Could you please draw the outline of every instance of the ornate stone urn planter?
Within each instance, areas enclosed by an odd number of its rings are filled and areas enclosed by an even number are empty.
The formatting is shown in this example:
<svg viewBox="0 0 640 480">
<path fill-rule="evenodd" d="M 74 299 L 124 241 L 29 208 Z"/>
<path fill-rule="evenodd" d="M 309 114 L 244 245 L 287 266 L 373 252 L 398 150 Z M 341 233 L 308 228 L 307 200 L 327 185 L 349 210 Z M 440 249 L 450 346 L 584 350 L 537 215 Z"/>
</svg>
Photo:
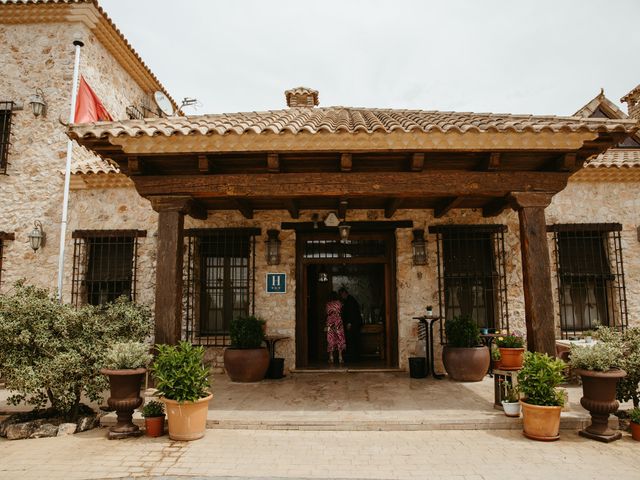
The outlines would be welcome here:
<svg viewBox="0 0 640 480">
<path fill-rule="evenodd" d="M 626 371 L 619 369 L 614 369 L 604 372 L 580 369 L 576 369 L 576 373 L 580 375 L 582 379 L 583 389 L 583 396 L 580 402 L 583 407 L 590 412 L 592 421 L 591 425 L 580 431 L 579 434 L 585 437 L 604 442 L 609 442 L 617 440 L 621 438 L 621 432 L 611 429 L 608 424 L 609 415 L 618 409 L 619 403 L 616 399 L 616 387 L 618 380 L 626 376 Z"/>
<path fill-rule="evenodd" d="M 101 369 L 101 373 L 109 377 L 110 389 L 110 396 L 107 401 L 108 405 L 116 410 L 117 418 L 117 424 L 109 429 L 108 438 L 115 439 L 141 435 L 142 433 L 138 426 L 133 423 L 132 418 L 134 410 L 142 404 L 143 400 L 140 396 L 140 391 L 143 378 L 146 372 L 146 368 L 139 368 L 135 369 L 123 369 L 117 370 Z"/>
<path fill-rule="evenodd" d="M 443 361 L 445 369 L 452 380 L 464 382 L 476 382 L 481 381 L 487 373 L 490 363 L 490 355 L 489 350 L 486 346 L 466 348 L 446 346 L 443 349 Z"/>
</svg>

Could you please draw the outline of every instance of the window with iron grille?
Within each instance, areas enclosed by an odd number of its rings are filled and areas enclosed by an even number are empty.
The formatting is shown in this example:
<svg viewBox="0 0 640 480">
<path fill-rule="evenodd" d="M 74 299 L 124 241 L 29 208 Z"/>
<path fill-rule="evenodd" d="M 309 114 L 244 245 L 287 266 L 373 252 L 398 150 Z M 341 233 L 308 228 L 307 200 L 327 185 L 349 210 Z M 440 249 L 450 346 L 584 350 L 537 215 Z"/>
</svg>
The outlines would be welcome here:
<svg viewBox="0 0 640 480">
<path fill-rule="evenodd" d="M 5 174 L 7 169 L 8 161 L 8 155 L 10 143 L 13 107 L 14 109 L 14 102 L 0 102 L 0 174 Z"/>
<path fill-rule="evenodd" d="M 508 329 L 509 316 L 506 289 L 504 234 L 507 226 L 501 225 L 430 226 L 429 231 L 436 234 L 437 246 L 439 293 L 440 312 L 444 313 L 444 319 L 451 319 L 457 316 L 468 316 L 475 320 L 480 328 L 497 329 Z"/>
<path fill-rule="evenodd" d="M 573 336 L 601 325 L 622 329 L 627 326 L 627 305 L 620 233 L 623 227 L 619 224 L 564 224 L 548 226 L 548 231 L 553 234 L 555 246 L 555 260 L 557 276 L 562 338 Z"/>
<path fill-rule="evenodd" d="M 10 240 L 14 240 L 14 234 L 0 231 L 0 284 L 1 286 L 2 278 L 3 263 L 4 255 L 4 245 L 5 241 Z"/>
<path fill-rule="evenodd" d="M 184 286 L 185 334 L 186 340 L 198 345 L 217 346 L 226 346 L 230 345 L 229 330 L 231 320 L 254 313 L 255 297 L 255 237 L 260 234 L 260 229 L 198 229 L 186 230 L 185 238 L 187 243 Z"/>
<path fill-rule="evenodd" d="M 77 306 L 85 304 L 98 305 L 112 301 L 123 295 L 135 302 L 136 294 L 137 259 L 138 238 L 146 236 L 146 231 L 132 230 L 82 230 L 73 232 L 74 250 L 72 284 L 72 303 Z"/>
</svg>

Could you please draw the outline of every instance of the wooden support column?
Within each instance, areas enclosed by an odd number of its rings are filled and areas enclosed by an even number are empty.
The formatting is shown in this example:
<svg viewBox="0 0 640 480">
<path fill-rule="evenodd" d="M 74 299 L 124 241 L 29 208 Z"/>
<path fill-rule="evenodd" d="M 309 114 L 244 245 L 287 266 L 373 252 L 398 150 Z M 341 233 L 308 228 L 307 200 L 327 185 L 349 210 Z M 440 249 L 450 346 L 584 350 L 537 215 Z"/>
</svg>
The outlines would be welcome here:
<svg viewBox="0 0 640 480">
<path fill-rule="evenodd" d="M 540 352 L 555 356 L 555 325 L 550 263 L 545 216 L 544 210 L 550 204 L 553 194 L 549 193 L 512 193 L 509 197 L 512 206 L 519 214 L 524 296 L 528 350 Z"/>
</svg>

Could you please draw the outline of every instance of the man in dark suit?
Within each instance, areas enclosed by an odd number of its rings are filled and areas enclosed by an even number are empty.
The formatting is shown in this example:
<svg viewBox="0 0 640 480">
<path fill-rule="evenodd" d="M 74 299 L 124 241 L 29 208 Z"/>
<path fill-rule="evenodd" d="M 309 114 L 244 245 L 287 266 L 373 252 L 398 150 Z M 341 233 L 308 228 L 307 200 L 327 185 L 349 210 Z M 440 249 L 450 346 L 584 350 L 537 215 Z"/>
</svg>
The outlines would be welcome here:
<svg viewBox="0 0 640 480">
<path fill-rule="evenodd" d="M 343 305 L 342 310 L 342 318 L 345 329 L 347 348 L 347 357 L 352 361 L 358 360 L 358 346 L 362 321 L 360 307 L 356 299 L 350 295 L 345 287 L 339 288 L 339 294 Z"/>
</svg>

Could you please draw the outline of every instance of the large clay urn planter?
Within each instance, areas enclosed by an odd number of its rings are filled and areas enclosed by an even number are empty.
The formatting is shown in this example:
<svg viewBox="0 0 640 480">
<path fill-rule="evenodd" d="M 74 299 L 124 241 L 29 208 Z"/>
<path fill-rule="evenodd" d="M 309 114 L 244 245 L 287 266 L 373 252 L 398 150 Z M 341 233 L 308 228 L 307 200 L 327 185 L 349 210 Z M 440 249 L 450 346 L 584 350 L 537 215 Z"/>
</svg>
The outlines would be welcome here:
<svg viewBox="0 0 640 480">
<path fill-rule="evenodd" d="M 107 401 L 108 406 L 116 410 L 117 418 L 117 423 L 109 429 L 108 439 L 124 438 L 134 436 L 138 436 L 142 434 L 138 426 L 133 423 L 132 418 L 134 410 L 140 406 L 143 402 L 140 393 L 143 378 L 146 371 L 145 367 L 136 369 L 125 369 L 119 370 L 101 369 L 100 372 L 109 377 L 110 389 L 110 396 Z"/>
<path fill-rule="evenodd" d="M 445 369 L 451 379 L 456 381 L 465 382 L 475 382 L 482 381 L 488 371 L 491 359 L 489 349 L 485 346 L 480 347 L 464 348 L 445 346 L 443 349 L 443 361 Z"/>
<path fill-rule="evenodd" d="M 249 349 L 231 348 L 231 347 L 224 350 L 224 367 L 230 379 L 235 382 L 256 382 L 264 379 L 268 369 L 270 361 L 268 350 L 265 348 Z"/>
<path fill-rule="evenodd" d="M 630 426 L 631 430 L 632 438 L 637 441 L 640 441 L 640 424 L 634 422 L 630 422 Z"/>
<path fill-rule="evenodd" d="M 169 437 L 173 440 L 186 441 L 196 440 L 203 437 L 205 433 L 209 401 L 211 400 L 212 394 L 207 396 L 194 402 L 179 402 L 165 398 L 159 398 L 165 404 L 168 422 Z"/>
<path fill-rule="evenodd" d="M 583 387 L 583 396 L 580 402 L 583 407 L 590 412 L 592 423 L 587 427 L 578 433 L 582 436 L 604 442 L 610 442 L 621 438 L 621 432 L 609 428 L 608 423 L 609 415 L 618 409 L 619 403 L 616 399 L 616 387 L 618 380 L 626 376 L 626 371 L 619 369 L 612 369 L 606 372 L 577 369 L 574 371 L 581 376 Z"/>
<path fill-rule="evenodd" d="M 554 441 L 559 439 L 560 418 L 562 406 L 542 406 L 530 404 L 525 401 L 521 400 L 523 420 L 523 433 L 528 438 L 541 441 Z"/>
<path fill-rule="evenodd" d="M 509 348 L 499 347 L 500 355 L 501 353 L 500 368 L 502 370 L 518 370 L 522 369 L 524 357 L 525 348 Z"/>
</svg>

